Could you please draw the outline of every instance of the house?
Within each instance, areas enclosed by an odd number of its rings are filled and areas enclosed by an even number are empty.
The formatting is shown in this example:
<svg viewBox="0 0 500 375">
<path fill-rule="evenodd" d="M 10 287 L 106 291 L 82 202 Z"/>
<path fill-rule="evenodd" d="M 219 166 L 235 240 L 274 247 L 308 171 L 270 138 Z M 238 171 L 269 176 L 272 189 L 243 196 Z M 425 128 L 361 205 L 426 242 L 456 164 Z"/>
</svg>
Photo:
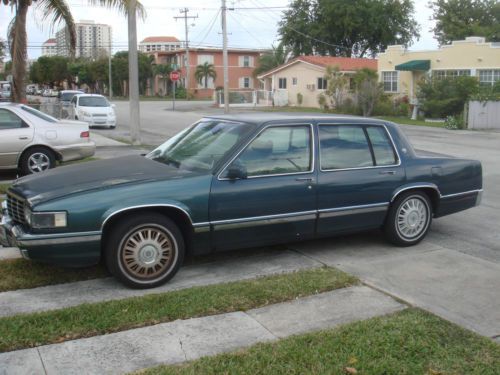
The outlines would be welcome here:
<svg viewBox="0 0 500 375">
<path fill-rule="evenodd" d="M 409 51 L 400 45 L 389 46 L 386 51 L 378 55 L 378 69 L 379 77 L 384 86 L 384 92 L 400 96 L 407 96 L 412 104 L 419 104 L 416 97 L 418 81 L 425 77 L 451 77 L 464 75 L 477 77 L 481 85 L 488 86 L 500 80 L 500 43 L 486 43 L 484 37 L 469 37 L 464 40 L 455 41 L 436 50 L 418 51 Z"/>
<path fill-rule="evenodd" d="M 298 105 L 298 94 L 302 94 L 302 106 L 307 107 L 319 107 L 318 96 L 324 92 L 327 84 L 324 75 L 328 66 L 338 66 L 340 71 L 348 75 L 353 75 L 358 69 L 367 68 L 377 71 L 377 60 L 375 59 L 322 56 L 300 56 L 284 64 L 279 66 L 274 69 L 263 74 L 258 77 L 262 84 L 262 89 L 274 92 L 274 99 L 275 105 Z"/>
<path fill-rule="evenodd" d="M 57 42 L 55 38 L 51 38 L 47 40 L 42 44 L 42 51 L 41 55 L 44 56 L 53 56 L 57 55 Z"/>
<path fill-rule="evenodd" d="M 179 49 L 182 47 L 182 43 L 176 37 L 170 36 L 153 36 L 144 38 L 139 44 L 139 51 L 145 53 L 153 53 L 159 51 L 170 51 Z"/>
<path fill-rule="evenodd" d="M 212 98 L 216 88 L 223 87 L 223 53 L 222 49 L 201 48 L 189 48 L 189 79 L 186 79 L 187 69 L 186 49 L 182 49 L 174 51 L 161 51 L 154 54 L 155 60 L 155 64 L 174 64 L 181 73 L 180 84 L 185 87 L 187 82 L 189 91 L 195 98 Z M 253 77 L 253 71 L 258 63 L 258 57 L 265 51 L 250 49 L 230 49 L 228 52 L 228 65 L 229 91 L 252 91 L 258 87 L 258 80 Z M 204 82 L 200 83 L 195 78 L 195 73 L 197 65 L 202 65 L 206 62 L 213 65 L 216 73 L 216 79 L 208 78 L 206 88 Z M 154 83 L 152 88 L 153 94 L 159 93 L 162 86 L 159 83 L 159 77 L 155 77 Z"/>
</svg>

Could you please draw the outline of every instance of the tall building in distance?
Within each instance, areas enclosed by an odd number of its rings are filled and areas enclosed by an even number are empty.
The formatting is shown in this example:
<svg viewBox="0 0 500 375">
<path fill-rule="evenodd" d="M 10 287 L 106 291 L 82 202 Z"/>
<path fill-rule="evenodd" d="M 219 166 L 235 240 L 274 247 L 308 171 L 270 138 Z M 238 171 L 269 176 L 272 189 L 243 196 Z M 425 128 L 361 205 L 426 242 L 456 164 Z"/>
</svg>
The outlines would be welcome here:
<svg viewBox="0 0 500 375">
<path fill-rule="evenodd" d="M 152 53 L 159 52 L 172 51 L 177 50 L 181 48 L 181 43 L 176 37 L 170 36 L 153 36 L 151 37 L 147 37 L 139 43 L 139 51 L 145 53 Z"/>
<path fill-rule="evenodd" d="M 76 44 L 75 57 L 79 58 L 80 57 L 93 59 L 97 59 L 101 57 L 106 57 L 111 54 L 112 40 L 112 30 L 110 25 L 100 24 L 96 24 L 95 21 L 83 20 L 75 24 L 76 36 Z M 68 57 L 70 54 L 70 42 L 69 31 L 67 27 L 64 27 L 56 33 L 57 53 L 59 55 Z"/>
<path fill-rule="evenodd" d="M 46 40 L 42 45 L 42 56 L 53 56 L 57 55 L 57 43 L 55 38 L 53 38 Z"/>
</svg>

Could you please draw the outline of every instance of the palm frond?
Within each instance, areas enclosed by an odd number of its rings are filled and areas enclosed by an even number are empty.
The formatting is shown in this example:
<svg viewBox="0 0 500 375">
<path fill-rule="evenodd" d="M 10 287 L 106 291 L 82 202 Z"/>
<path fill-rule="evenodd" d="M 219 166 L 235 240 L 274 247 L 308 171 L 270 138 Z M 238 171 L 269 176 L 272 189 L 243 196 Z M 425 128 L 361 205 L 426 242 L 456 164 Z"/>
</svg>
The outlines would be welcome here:
<svg viewBox="0 0 500 375">
<path fill-rule="evenodd" d="M 37 0 L 37 7 L 42 13 L 42 20 L 49 20 L 52 25 L 55 25 L 61 22 L 64 22 L 68 28 L 69 32 L 70 40 L 70 48 L 73 53 L 76 46 L 76 38 L 75 23 L 69 7 L 66 0 Z"/>
<path fill-rule="evenodd" d="M 117 9 L 123 14 L 127 15 L 129 10 L 130 4 L 130 0 L 87 0 L 90 5 Z M 137 16 L 144 20 L 146 17 L 146 11 L 143 5 L 138 1 L 136 3 L 136 12 Z"/>
</svg>

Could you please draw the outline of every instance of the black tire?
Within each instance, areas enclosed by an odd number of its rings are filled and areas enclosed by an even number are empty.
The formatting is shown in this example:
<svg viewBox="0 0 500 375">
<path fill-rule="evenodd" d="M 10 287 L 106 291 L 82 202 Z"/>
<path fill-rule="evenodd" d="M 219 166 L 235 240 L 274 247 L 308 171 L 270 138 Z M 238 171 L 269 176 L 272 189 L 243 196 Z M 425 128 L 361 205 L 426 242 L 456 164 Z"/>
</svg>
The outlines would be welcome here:
<svg viewBox="0 0 500 375">
<path fill-rule="evenodd" d="M 27 175 L 44 171 L 55 167 L 56 158 L 52 150 L 41 146 L 37 146 L 39 147 L 34 147 L 27 150 L 23 153 L 20 159 L 19 166 L 22 175 Z"/>
<path fill-rule="evenodd" d="M 181 232 L 172 220 L 160 214 L 151 212 L 124 218 L 111 228 L 106 243 L 104 256 L 106 265 L 111 274 L 124 284 L 131 287 L 140 289 L 151 288 L 164 284 L 174 276 L 183 262 L 185 251 L 184 239 Z"/>
<path fill-rule="evenodd" d="M 424 193 L 420 191 L 412 191 L 410 192 L 402 193 L 391 205 L 384 227 L 384 232 L 388 241 L 396 245 L 405 247 L 414 245 L 420 242 L 426 235 L 430 227 L 432 220 L 432 205 L 428 196 Z"/>
</svg>

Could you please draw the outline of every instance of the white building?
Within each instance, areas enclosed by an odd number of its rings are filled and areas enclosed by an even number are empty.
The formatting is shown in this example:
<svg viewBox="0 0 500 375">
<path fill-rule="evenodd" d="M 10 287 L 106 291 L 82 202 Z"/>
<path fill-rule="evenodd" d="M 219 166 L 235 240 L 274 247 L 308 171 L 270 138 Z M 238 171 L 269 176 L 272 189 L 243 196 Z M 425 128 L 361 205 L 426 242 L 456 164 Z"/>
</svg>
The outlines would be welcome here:
<svg viewBox="0 0 500 375">
<path fill-rule="evenodd" d="M 139 51 L 146 53 L 152 53 L 162 51 L 173 51 L 182 48 L 182 44 L 177 38 L 170 36 L 155 36 L 151 37 L 147 37 L 139 43 Z"/>
<path fill-rule="evenodd" d="M 53 38 L 46 40 L 42 45 L 42 56 L 53 56 L 57 55 L 57 43 L 55 38 Z"/>
<path fill-rule="evenodd" d="M 109 56 L 111 52 L 112 42 L 112 30 L 110 25 L 101 24 L 97 24 L 93 21 L 83 20 L 75 24 L 76 36 L 76 44 L 75 57 L 83 57 L 93 59 Z M 70 56 L 69 44 L 70 46 L 70 41 L 68 28 L 65 27 L 56 33 L 57 55 Z"/>
</svg>

